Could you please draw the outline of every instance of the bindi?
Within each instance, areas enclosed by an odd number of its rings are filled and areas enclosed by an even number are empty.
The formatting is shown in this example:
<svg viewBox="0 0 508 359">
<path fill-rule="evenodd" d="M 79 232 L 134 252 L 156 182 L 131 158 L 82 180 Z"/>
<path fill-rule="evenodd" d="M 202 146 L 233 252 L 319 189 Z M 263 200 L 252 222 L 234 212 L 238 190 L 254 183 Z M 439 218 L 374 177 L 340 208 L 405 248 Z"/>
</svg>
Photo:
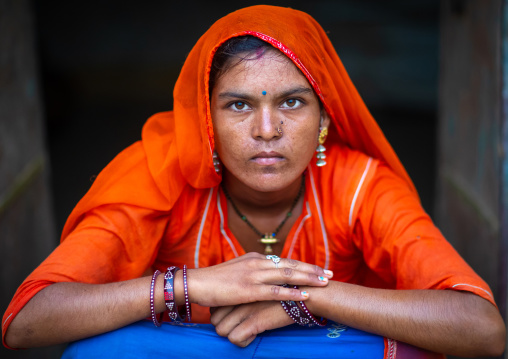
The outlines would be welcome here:
<svg viewBox="0 0 508 359">
<path fill-rule="evenodd" d="M 262 95 L 264 96 L 268 93 L 266 91 L 262 91 Z"/>
</svg>

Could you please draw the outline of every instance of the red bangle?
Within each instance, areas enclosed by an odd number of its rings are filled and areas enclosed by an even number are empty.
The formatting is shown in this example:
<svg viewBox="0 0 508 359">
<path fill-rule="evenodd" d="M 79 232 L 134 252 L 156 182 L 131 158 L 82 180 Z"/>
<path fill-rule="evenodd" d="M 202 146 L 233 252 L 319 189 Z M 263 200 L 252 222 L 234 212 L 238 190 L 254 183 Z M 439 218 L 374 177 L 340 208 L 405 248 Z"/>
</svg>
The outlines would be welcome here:
<svg viewBox="0 0 508 359">
<path fill-rule="evenodd" d="M 179 268 L 175 266 L 167 267 L 167 271 L 165 274 L 164 295 L 166 307 L 168 311 L 168 315 L 170 320 L 175 321 L 182 322 L 186 319 L 185 316 L 185 312 L 182 307 L 177 308 L 174 298 L 174 279 L 175 275 Z"/>
<path fill-rule="evenodd" d="M 150 305 L 152 321 L 156 327 L 160 327 L 163 316 L 164 312 L 163 314 L 162 312 L 158 321 L 157 316 L 155 312 L 154 295 L 154 291 L 156 279 L 161 273 L 159 270 L 155 270 L 154 274 L 153 274 L 151 282 L 150 295 Z"/>
</svg>

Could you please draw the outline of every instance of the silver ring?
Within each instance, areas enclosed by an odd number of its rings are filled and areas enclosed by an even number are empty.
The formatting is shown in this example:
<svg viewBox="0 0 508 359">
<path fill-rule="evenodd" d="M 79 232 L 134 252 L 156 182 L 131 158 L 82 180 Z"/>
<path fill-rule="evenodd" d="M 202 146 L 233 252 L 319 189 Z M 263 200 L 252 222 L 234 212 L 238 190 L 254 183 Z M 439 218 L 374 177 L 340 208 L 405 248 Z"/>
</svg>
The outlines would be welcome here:
<svg viewBox="0 0 508 359">
<path fill-rule="evenodd" d="M 279 263 L 281 260 L 281 258 L 276 255 L 268 255 L 267 254 L 266 259 L 270 259 L 275 265 L 277 269 L 279 267 Z"/>
</svg>

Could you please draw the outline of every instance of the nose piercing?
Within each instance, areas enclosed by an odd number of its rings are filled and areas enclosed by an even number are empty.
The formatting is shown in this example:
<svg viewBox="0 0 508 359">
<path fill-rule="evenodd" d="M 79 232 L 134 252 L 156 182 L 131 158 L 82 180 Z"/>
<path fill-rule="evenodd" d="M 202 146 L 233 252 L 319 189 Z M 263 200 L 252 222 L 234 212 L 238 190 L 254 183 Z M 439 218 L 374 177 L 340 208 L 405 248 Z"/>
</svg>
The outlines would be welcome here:
<svg viewBox="0 0 508 359">
<path fill-rule="evenodd" d="M 279 127 L 278 126 L 277 131 L 280 137 L 281 135 L 282 137 L 282 132 L 283 134 L 282 129 L 283 128 Z"/>
<path fill-rule="evenodd" d="M 262 91 L 262 95 L 266 95 L 268 93 L 266 91 Z"/>
</svg>

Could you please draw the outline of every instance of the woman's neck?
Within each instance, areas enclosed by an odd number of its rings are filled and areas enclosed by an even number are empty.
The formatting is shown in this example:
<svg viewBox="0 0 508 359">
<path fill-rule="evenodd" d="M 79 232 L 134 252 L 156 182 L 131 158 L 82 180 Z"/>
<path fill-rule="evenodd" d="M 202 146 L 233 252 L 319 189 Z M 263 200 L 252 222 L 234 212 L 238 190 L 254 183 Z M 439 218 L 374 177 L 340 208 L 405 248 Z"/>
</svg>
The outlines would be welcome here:
<svg viewBox="0 0 508 359">
<path fill-rule="evenodd" d="M 226 170 L 223 174 L 223 185 L 226 189 L 234 203 L 246 213 L 253 213 L 262 212 L 268 215 L 278 214 L 282 211 L 287 211 L 294 202 L 299 193 L 302 183 L 303 177 L 300 176 L 288 186 L 280 190 L 265 192 L 256 190 L 246 185 Z"/>
<path fill-rule="evenodd" d="M 288 186 L 276 191 L 264 192 L 256 190 L 239 181 L 229 173 L 224 173 L 223 178 L 223 188 L 228 200 L 228 213 L 234 213 L 228 216 L 228 227 L 246 252 L 268 253 L 281 255 L 287 235 L 302 211 L 303 205 L 303 176 L 299 176 Z M 260 238 L 267 234 L 273 234 L 277 242 L 269 245 L 261 242 Z"/>
</svg>

